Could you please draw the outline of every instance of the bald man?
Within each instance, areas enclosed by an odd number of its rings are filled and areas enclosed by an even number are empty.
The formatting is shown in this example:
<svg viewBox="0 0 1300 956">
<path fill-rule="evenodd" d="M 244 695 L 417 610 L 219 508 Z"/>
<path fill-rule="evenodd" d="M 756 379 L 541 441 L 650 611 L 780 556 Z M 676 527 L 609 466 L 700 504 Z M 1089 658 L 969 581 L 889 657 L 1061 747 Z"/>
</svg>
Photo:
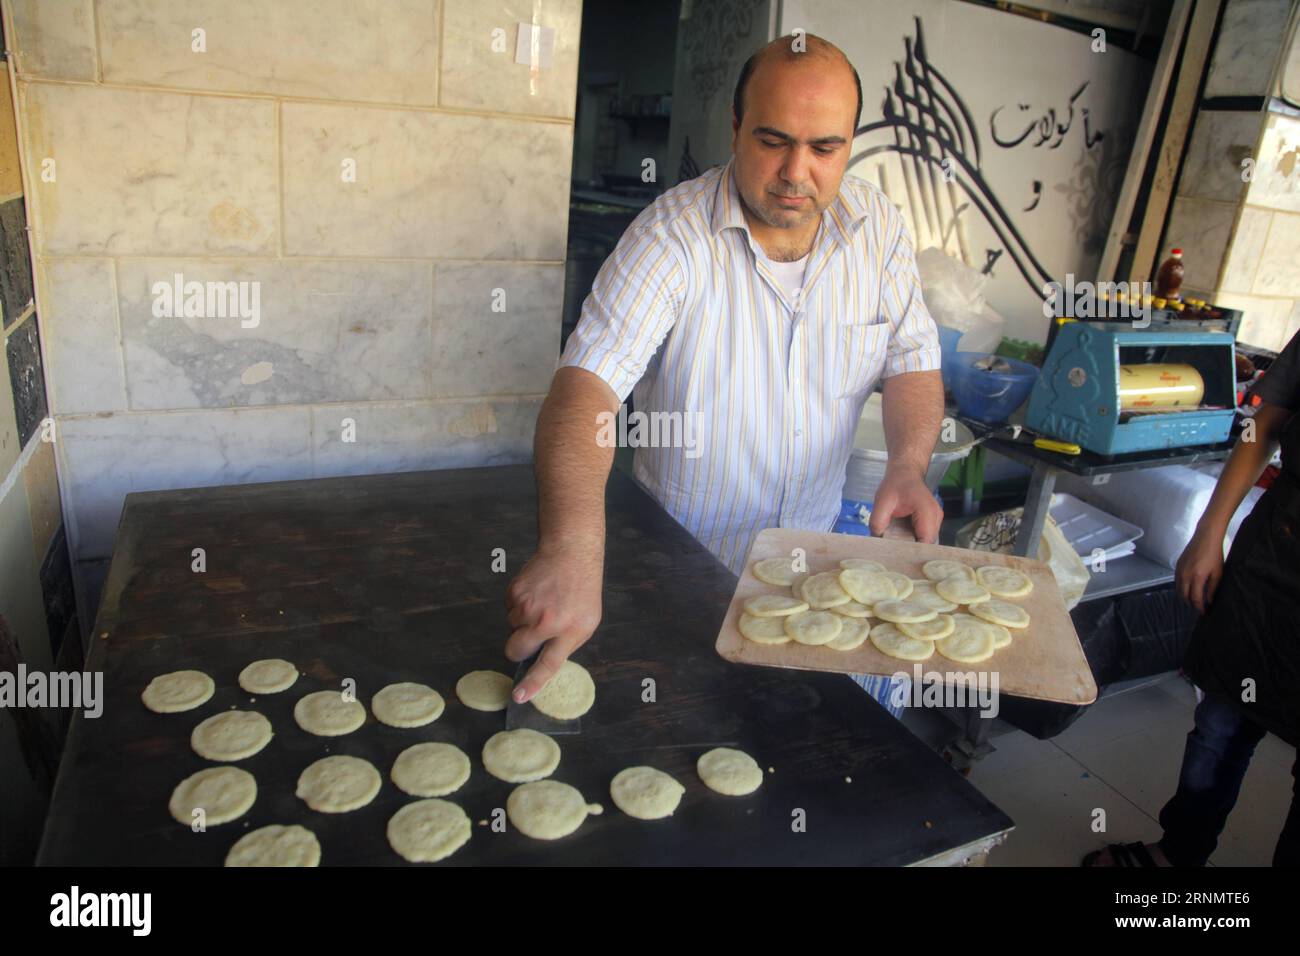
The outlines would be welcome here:
<svg viewBox="0 0 1300 956">
<path fill-rule="evenodd" d="M 889 460 L 874 503 L 870 530 L 880 535 L 893 518 L 910 517 L 918 540 L 936 541 L 943 511 L 923 482 L 943 416 L 938 334 L 922 300 L 911 238 L 896 209 L 877 188 L 845 173 L 862 104 L 859 76 L 839 49 L 816 35 L 776 39 L 745 62 L 734 93 L 730 162 L 668 190 L 634 220 L 598 273 L 539 416 L 534 447 L 539 511 L 539 549 L 508 587 L 509 658 L 520 662 L 541 649 L 538 660 L 514 692 L 516 701 L 529 700 L 593 633 L 601 618 L 605 528 L 604 491 L 615 451 L 600 428 L 632 392 L 636 410 L 682 423 L 676 447 L 637 447 L 634 479 L 737 575 L 755 535 L 765 527 L 829 531 L 837 518 L 853 436 L 866 399 L 881 381 Z"/>
</svg>

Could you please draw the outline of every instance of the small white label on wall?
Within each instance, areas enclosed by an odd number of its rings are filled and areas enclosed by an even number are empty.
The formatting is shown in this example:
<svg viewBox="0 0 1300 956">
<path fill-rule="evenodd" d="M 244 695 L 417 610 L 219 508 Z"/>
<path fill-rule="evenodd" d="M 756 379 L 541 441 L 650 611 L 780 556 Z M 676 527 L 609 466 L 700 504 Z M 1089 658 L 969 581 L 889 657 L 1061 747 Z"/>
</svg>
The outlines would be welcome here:
<svg viewBox="0 0 1300 956">
<path fill-rule="evenodd" d="M 555 41 L 555 29 L 523 22 L 518 22 L 516 54 L 516 63 L 527 66 L 532 66 L 534 62 L 533 49 L 535 36 L 537 51 L 537 66 L 542 69 L 551 68 Z"/>
</svg>

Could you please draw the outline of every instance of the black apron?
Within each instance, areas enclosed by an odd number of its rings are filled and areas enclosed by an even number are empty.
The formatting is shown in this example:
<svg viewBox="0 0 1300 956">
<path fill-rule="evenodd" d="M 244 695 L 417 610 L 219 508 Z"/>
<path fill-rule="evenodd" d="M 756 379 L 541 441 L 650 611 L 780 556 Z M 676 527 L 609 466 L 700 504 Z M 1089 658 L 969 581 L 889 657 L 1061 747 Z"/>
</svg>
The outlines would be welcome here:
<svg viewBox="0 0 1300 956">
<path fill-rule="evenodd" d="M 1291 414 L 1281 437 L 1282 472 L 1242 523 L 1225 562 L 1221 581 L 1207 610 L 1194 629 L 1184 665 L 1185 672 L 1203 691 L 1237 707 L 1244 715 L 1294 746 L 1300 746 L 1300 413 Z M 1254 681 L 1254 702 L 1242 701 L 1245 680 Z"/>
</svg>

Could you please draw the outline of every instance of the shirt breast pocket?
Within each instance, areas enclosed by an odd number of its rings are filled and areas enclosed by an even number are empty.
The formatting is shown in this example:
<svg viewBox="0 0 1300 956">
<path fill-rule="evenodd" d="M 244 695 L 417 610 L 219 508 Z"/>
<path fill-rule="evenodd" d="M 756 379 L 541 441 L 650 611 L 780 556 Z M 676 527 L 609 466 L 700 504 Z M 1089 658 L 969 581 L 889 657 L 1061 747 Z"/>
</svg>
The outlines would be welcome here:
<svg viewBox="0 0 1300 956">
<path fill-rule="evenodd" d="M 835 362 L 836 373 L 834 378 L 837 398 L 856 398 L 873 388 L 883 371 L 892 332 L 892 325 L 886 320 L 877 322 L 839 322 L 837 330 L 837 350 Z"/>
</svg>

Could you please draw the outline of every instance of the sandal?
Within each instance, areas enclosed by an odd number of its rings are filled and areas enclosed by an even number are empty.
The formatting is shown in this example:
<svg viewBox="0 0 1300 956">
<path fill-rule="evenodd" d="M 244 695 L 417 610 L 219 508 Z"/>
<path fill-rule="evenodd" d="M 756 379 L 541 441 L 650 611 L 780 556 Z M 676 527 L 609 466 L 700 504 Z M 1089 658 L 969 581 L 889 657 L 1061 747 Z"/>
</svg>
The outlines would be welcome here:
<svg viewBox="0 0 1300 956">
<path fill-rule="evenodd" d="M 1103 849 L 1109 850 L 1116 867 L 1135 867 L 1152 868 L 1159 867 L 1144 844 L 1140 842 L 1125 844 L 1111 844 Z M 1086 855 L 1081 862 L 1081 867 L 1094 867 L 1104 850 L 1096 850 Z"/>
</svg>

